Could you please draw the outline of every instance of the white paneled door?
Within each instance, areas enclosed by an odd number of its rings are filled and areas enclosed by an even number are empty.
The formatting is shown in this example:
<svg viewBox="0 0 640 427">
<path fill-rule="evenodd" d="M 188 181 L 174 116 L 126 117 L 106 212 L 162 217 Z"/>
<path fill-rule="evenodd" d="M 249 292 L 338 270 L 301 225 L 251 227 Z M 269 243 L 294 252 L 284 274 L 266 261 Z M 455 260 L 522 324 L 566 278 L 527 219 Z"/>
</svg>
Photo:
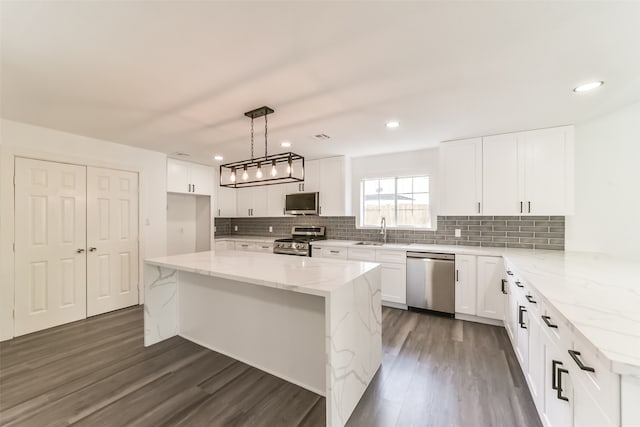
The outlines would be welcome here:
<svg viewBox="0 0 640 427">
<path fill-rule="evenodd" d="M 15 159 L 15 336 L 86 318 L 86 168 L 81 166 L 19 158 Z"/>
<path fill-rule="evenodd" d="M 91 316 L 138 304 L 138 177 L 136 173 L 101 168 L 87 167 L 87 315 Z"/>
</svg>

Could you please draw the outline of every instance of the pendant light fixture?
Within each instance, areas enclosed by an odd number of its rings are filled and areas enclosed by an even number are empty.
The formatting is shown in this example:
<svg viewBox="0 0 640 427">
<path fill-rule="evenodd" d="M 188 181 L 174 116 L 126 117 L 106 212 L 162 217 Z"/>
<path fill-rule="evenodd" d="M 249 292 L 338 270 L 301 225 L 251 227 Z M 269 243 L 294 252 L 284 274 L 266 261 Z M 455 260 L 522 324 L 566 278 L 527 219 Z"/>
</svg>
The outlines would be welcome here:
<svg viewBox="0 0 640 427">
<path fill-rule="evenodd" d="M 225 187 L 239 188 L 296 182 L 304 182 L 304 157 L 292 152 L 288 152 L 272 155 L 268 155 L 268 115 L 275 111 L 269 107 L 263 106 L 243 114 L 251 119 L 251 131 L 250 135 L 251 149 L 251 158 L 247 160 L 229 163 L 220 166 L 220 186 Z M 265 122 L 264 143 L 264 157 L 254 157 L 254 119 L 264 117 Z M 271 165 L 270 173 L 266 175 L 262 168 L 263 164 L 267 167 Z M 286 173 L 280 173 L 278 166 L 286 167 Z M 237 173 L 242 169 L 242 180 L 238 180 Z"/>
</svg>

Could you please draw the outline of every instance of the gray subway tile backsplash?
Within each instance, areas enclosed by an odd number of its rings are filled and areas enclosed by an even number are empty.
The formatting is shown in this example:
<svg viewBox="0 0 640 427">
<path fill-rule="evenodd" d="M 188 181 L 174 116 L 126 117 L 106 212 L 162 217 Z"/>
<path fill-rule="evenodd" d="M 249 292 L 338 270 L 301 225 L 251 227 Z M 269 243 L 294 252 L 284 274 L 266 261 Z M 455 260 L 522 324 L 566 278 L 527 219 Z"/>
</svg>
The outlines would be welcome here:
<svg viewBox="0 0 640 427">
<path fill-rule="evenodd" d="M 521 217 L 513 216 L 438 216 L 437 221 L 438 227 L 437 231 L 416 229 L 404 230 L 387 229 L 387 243 L 413 243 L 537 249 L 564 250 L 564 216 L 525 216 Z M 275 239 L 290 236 L 293 225 L 311 225 L 326 226 L 327 239 L 381 241 L 382 237 L 377 229 L 356 229 L 355 217 L 302 216 L 296 217 L 215 218 L 216 237 L 239 235 L 269 236 Z M 461 229 L 461 237 L 455 238 L 455 229 Z M 269 233 L 269 226 L 273 227 L 273 232 Z M 236 225 L 239 231 L 233 231 Z"/>
</svg>

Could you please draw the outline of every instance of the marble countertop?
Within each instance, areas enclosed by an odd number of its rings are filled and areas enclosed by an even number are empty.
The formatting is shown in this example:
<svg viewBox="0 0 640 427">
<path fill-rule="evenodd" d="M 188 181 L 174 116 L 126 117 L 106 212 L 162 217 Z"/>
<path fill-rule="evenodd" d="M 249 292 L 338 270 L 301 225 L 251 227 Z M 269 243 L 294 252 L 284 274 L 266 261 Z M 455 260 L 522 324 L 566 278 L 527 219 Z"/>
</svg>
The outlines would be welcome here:
<svg viewBox="0 0 640 427">
<path fill-rule="evenodd" d="M 640 376 L 640 262 L 591 253 L 549 251 L 545 253 L 524 254 L 506 254 L 505 258 L 516 274 L 532 287 L 569 322 L 575 333 L 590 342 L 604 358 L 610 362 L 610 369 L 616 373 Z"/>
<path fill-rule="evenodd" d="M 252 253 L 224 250 L 226 251 L 210 251 L 154 258 L 144 260 L 147 264 L 200 274 L 229 279 L 257 285 L 293 291 L 313 295 L 327 297 L 334 291 L 370 270 L 377 268 L 380 264 L 367 262 L 312 258 L 263 253 Z"/>
</svg>

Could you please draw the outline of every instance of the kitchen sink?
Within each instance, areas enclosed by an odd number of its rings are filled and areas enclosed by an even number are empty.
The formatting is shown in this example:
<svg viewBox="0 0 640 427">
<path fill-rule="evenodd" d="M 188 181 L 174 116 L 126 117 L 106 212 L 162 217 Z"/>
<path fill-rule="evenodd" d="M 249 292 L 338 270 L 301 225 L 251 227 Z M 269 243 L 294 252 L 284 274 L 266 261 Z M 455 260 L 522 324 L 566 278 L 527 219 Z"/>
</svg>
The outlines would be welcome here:
<svg viewBox="0 0 640 427">
<path fill-rule="evenodd" d="M 354 244 L 354 245 L 365 246 L 383 246 L 383 243 L 379 242 L 368 242 L 362 241 Z"/>
</svg>

